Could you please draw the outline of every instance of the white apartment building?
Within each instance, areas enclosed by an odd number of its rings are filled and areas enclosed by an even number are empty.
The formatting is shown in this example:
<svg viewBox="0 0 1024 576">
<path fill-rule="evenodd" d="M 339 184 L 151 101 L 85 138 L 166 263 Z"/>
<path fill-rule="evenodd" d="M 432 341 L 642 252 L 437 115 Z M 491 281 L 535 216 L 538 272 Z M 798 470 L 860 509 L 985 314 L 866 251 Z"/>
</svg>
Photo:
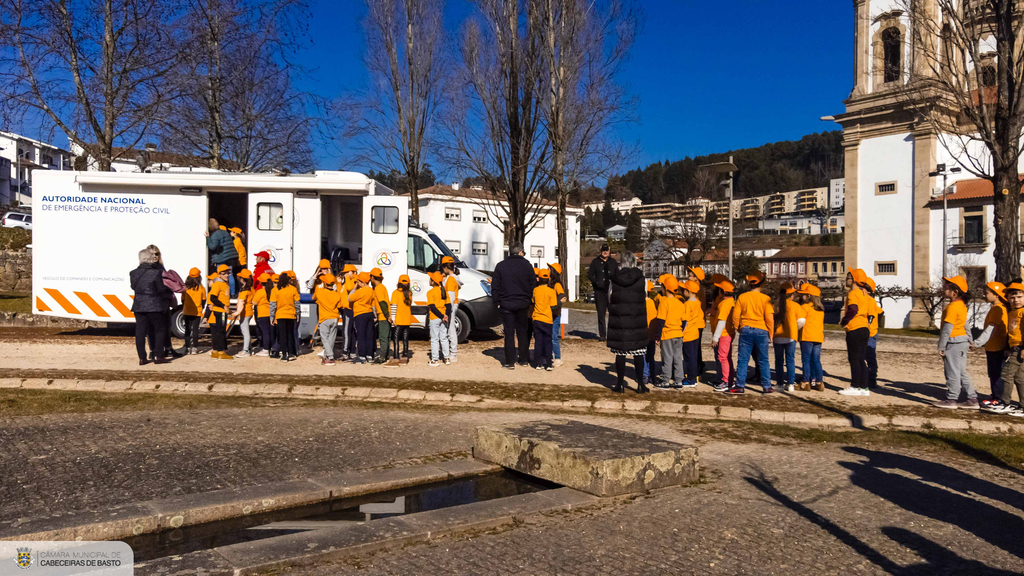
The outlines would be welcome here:
<svg viewBox="0 0 1024 576">
<path fill-rule="evenodd" d="M 506 249 L 503 231 L 494 224 L 499 221 L 501 201 L 496 200 L 480 189 L 461 189 L 457 186 L 436 185 L 419 191 L 420 224 L 439 236 L 452 251 L 470 267 L 483 271 L 492 271 L 505 256 Z M 536 267 L 544 267 L 558 260 L 557 214 L 555 204 L 544 204 L 549 210 L 525 236 L 526 258 Z M 568 247 L 567 264 L 563 277 L 570 300 L 577 299 L 580 271 L 580 219 L 584 210 L 571 207 L 567 209 L 567 239 Z"/>
<path fill-rule="evenodd" d="M 834 211 L 842 210 L 845 204 L 845 178 L 831 179 L 828 190 L 828 207 Z"/>
<path fill-rule="evenodd" d="M 761 234 L 803 234 L 807 235 L 836 234 L 843 233 L 845 226 L 845 214 L 836 214 L 828 216 L 791 214 L 775 218 L 766 218 L 758 222 L 758 229 Z"/>
<path fill-rule="evenodd" d="M 33 139 L 9 132 L 0 131 L 0 203 L 11 205 L 32 205 L 32 173 L 36 170 L 68 170 L 72 168 L 70 151 Z"/>
<path fill-rule="evenodd" d="M 629 214 L 632 209 L 642 205 L 642 201 L 638 197 L 634 197 L 628 200 L 611 201 L 611 205 L 612 209 L 621 214 Z M 604 209 L 604 201 L 600 202 L 584 204 L 582 209 L 590 208 L 592 212 L 598 212 Z"/>
</svg>

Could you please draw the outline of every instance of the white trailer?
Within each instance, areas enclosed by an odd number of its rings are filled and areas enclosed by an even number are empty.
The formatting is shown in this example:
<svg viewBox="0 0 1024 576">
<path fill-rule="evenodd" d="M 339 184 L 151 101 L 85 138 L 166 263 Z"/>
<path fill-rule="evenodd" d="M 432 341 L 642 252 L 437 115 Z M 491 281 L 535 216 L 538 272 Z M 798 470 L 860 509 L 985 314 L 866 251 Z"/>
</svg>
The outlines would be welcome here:
<svg viewBox="0 0 1024 576">
<path fill-rule="evenodd" d="M 363 270 L 381 267 L 390 293 L 402 273 L 410 275 L 414 301 L 413 313 L 418 326 L 425 324 L 427 275 L 450 250 L 436 235 L 409 223 L 409 199 L 358 173 L 321 171 L 311 175 L 274 176 L 265 174 L 172 172 L 166 173 L 138 173 L 39 171 L 35 176 L 33 255 L 33 314 L 109 322 L 134 322 L 129 274 L 138 264 L 138 251 L 152 244 L 160 248 L 165 266 L 184 277 L 192 266 L 208 272 L 208 257 L 205 234 L 211 216 L 225 226 L 242 228 L 246 235 L 249 268 L 255 265 L 255 252 L 268 251 L 274 271 L 294 270 L 302 287 L 322 259 L 329 259 L 336 271 L 348 262 Z M 462 341 L 473 328 L 491 328 L 501 322 L 490 296 L 490 277 L 460 264 L 460 307 L 455 321 Z M 315 324 L 316 305 L 303 293 L 301 334 L 308 335 Z M 171 331 L 180 338 L 184 332 L 179 309 L 175 310 Z"/>
</svg>

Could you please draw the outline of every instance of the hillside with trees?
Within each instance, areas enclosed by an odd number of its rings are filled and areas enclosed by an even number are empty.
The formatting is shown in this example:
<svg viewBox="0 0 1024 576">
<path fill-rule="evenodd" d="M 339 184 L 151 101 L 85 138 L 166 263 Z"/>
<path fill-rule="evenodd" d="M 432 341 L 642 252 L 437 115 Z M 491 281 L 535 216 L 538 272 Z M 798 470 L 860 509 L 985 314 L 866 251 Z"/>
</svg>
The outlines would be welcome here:
<svg viewBox="0 0 1024 576">
<path fill-rule="evenodd" d="M 634 196 L 639 197 L 644 203 L 683 202 L 701 195 L 697 192 L 698 184 L 694 177 L 699 165 L 727 161 L 731 153 L 738 168 L 734 190 L 734 198 L 744 198 L 762 196 L 777 192 L 816 187 L 827 186 L 830 179 L 843 177 L 842 131 L 833 131 L 807 135 L 799 140 L 770 143 L 762 146 L 673 161 L 656 162 L 644 168 L 638 168 L 608 179 L 607 192 L 613 199 L 625 199 Z"/>
</svg>

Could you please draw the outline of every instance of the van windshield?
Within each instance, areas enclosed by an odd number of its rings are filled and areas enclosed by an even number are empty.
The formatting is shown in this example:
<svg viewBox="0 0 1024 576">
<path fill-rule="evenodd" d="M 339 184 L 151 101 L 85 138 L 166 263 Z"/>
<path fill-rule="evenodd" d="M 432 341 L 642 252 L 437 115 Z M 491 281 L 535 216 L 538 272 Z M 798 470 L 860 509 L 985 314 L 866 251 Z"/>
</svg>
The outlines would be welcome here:
<svg viewBox="0 0 1024 576">
<path fill-rule="evenodd" d="M 460 267 L 465 267 L 465 265 L 436 234 L 432 233 L 427 234 L 436 247 L 440 250 L 443 255 L 452 257 Z"/>
</svg>

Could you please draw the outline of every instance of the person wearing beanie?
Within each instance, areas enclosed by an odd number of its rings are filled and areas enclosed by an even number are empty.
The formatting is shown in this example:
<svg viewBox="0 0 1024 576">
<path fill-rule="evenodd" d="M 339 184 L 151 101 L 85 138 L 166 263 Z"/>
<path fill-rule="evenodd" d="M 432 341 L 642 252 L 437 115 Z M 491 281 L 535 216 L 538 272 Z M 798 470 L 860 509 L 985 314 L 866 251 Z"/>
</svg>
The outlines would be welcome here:
<svg viewBox="0 0 1024 576">
<path fill-rule="evenodd" d="M 846 330 L 846 341 L 849 361 L 851 368 L 851 383 L 849 387 L 840 391 L 839 395 L 852 396 L 870 396 L 869 377 L 866 358 L 868 342 L 870 338 L 870 316 L 874 308 L 870 298 L 863 291 L 868 279 L 866 273 L 860 269 L 849 269 L 846 276 L 847 295 L 844 306 L 844 315 L 839 324 Z"/>
<path fill-rule="evenodd" d="M 270 355 L 274 342 L 271 320 L 272 315 L 271 310 L 272 306 L 276 307 L 275 297 L 273 293 L 276 289 L 269 273 L 264 272 L 256 279 L 260 284 L 260 288 L 254 288 L 251 302 L 256 321 L 257 331 L 261 349 L 255 356 L 266 357 Z"/>
<path fill-rule="evenodd" d="M 732 321 L 739 334 L 738 340 L 736 380 L 731 386 L 724 381 L 715 387 L 715 391 L 733 394 L 744 394 L 750 359 L 754 356 L 760 372 L 760 382 L 764 393 L 773 393 L 769 357 L 769 350 L 774 332 L 774 312 L 770 297 L 762 292 L 764 277 L 763 272 L 757 271 L 746 276 L 750 290 L 740 295 L 733 307 Z"/>
<path fill-rule="evenodd" d="M 395 366 L 401 364 L 403 360 L 407 362 L 410 356 L 409 345 L 409 329 L 413 321 L 412 310 L 413 301 L 411 287 L 411 278 L 404 274 L 399 277 L 396 289 L 392 292 L 391 301 L 393 313 L 393 321 L 396 331 L 394 341 L 394 356 L 389 365 Z M 401 354 L 399 352 L 399 345 L 400 341 L 402 346 Z"/>
<path fill-rule="evenodd" d="M 236 322 L 243 337 L 243 346 L 241 351 L 234 356 L 237 358 L 244 358 L 252 355 L 251 346 L 250 322 L 252 301 L 254 294 L 252 287 L 252 281 L 251 272 L 247 269 L 242 269 L 237 275 L 237 282 L 238 292 L 235 312 L 232 316 L 232 320 Z"/>
<path fill-rule="evenodd" d="M 226 353 L 226 333 L 227 313 L 230 303 L 229 286 L 228 282 L 231 272 L 230 266 L 221 263 L 217 268 L 215 274 L 211 275 L 212 284 L 208 294 L 210 317 L 210 326 L 212 346 L 211 358 L 230 360 L 234 358 Z"/>
<path fill-rule="evenodd" d="M 370 273 L 370 281 L 374 294 L 374 304 L 377 315 L 377 348 L 374 363 L 381 364 L 388 362 L 390 351 L 391 307 L 387 290 L 383 283 L 383 273 L 381 269 L 374 267 Z"/>
<path fill-rule="evenodd" d="M 1008 314 L 1004 291 L 1006 287 L 998 282 L 990 282 L 986 284 L 985 296 L 990 307 L 985 319 L 983 331 L 972 343 L 971 348 L 984 348 L 986 356 L 987 370 L 991 393 L 990 398 L 982 401 L 981 406 L 991 405 L 993 401 L 1001 397 L 1003 385 L 1001 378 L 1002 366 L 1006 359 Z"/>
<path fill-rule="evenodd" d="M 328 271 L 319 277 L 319 282 L 315 289 L 312 296 L 318 307 L 318 319 L 319 323 L 317 328 L 323 345 L 323 357 L 320 364 L 331 366 L 335 365 L 334 350 L 338 327 L 338 323 L 342 307 L 343 294 L 337 288 L 336 278 Z"/>
<path fill-rule="evenodd" d="M 558 297 L 551 283 L 550 273 L 548 269 L 542 269 L 539 274 L 541 282 L 534 290 L 532 299 L 533 305 L 532 319 L 534 327 L 535 338 L 534 359 L 534 367 L 539 370 L 543 369 L 549 371 L 553 371 L 552 358 L 552 330 L 554 314 L 554 309 L 558 307 Z"/>
<path fill-rule="evenodd" d="M 190 270 L 185 282 L 185 292 L 182 299 L 182 313 L 185 334 L 184 343 L 184 352 L 188 354 L 198 354 L 198 345 L 199 329 L 202 318 L 202 312 L 206 305 L 207 292 L 202 280 L 200 269 L 195 267 Z"/>
<path fill-rule="evenodd" d="M 449 345 L 445 323 L 449 321 L 448 311 L 450 310 L 447 293 L 442 287 L 443 277 L 442 272 L 429 272 L 431 290 L 427 292 L 428 322 L 430 336 L 431 356 L 427 366 L 435 367 L 439 366 L 439 353 L 444 355 L 446 365 L 451 363 L 448 358 L 449 350 Z"/>
<path fill-rule="evenodd" d="M 711 315 L 712 345 L 719 368 L 719 384 L 730 385 L 735 375 L 735 368 L 731 354 L 731 345 L 736 333 L 736 328 L 732 320 L 732 313 L 735 303 L 735 285 L 727 279 L 723 278 L 714 284 L 719 291 Z"/>
<path fill-rule="evenodd" d="M 355 328 L 356 357 L 354 363 L 360 364 L 369 363 L 372 359 L 375 300 L 373 289 L 370 285 L 371 279 L 370 272 L 361 272 L 355 277 L 353 290 L 349 297 L 349 301 L 352 308 L 353 320 Z"/>
</svg>

